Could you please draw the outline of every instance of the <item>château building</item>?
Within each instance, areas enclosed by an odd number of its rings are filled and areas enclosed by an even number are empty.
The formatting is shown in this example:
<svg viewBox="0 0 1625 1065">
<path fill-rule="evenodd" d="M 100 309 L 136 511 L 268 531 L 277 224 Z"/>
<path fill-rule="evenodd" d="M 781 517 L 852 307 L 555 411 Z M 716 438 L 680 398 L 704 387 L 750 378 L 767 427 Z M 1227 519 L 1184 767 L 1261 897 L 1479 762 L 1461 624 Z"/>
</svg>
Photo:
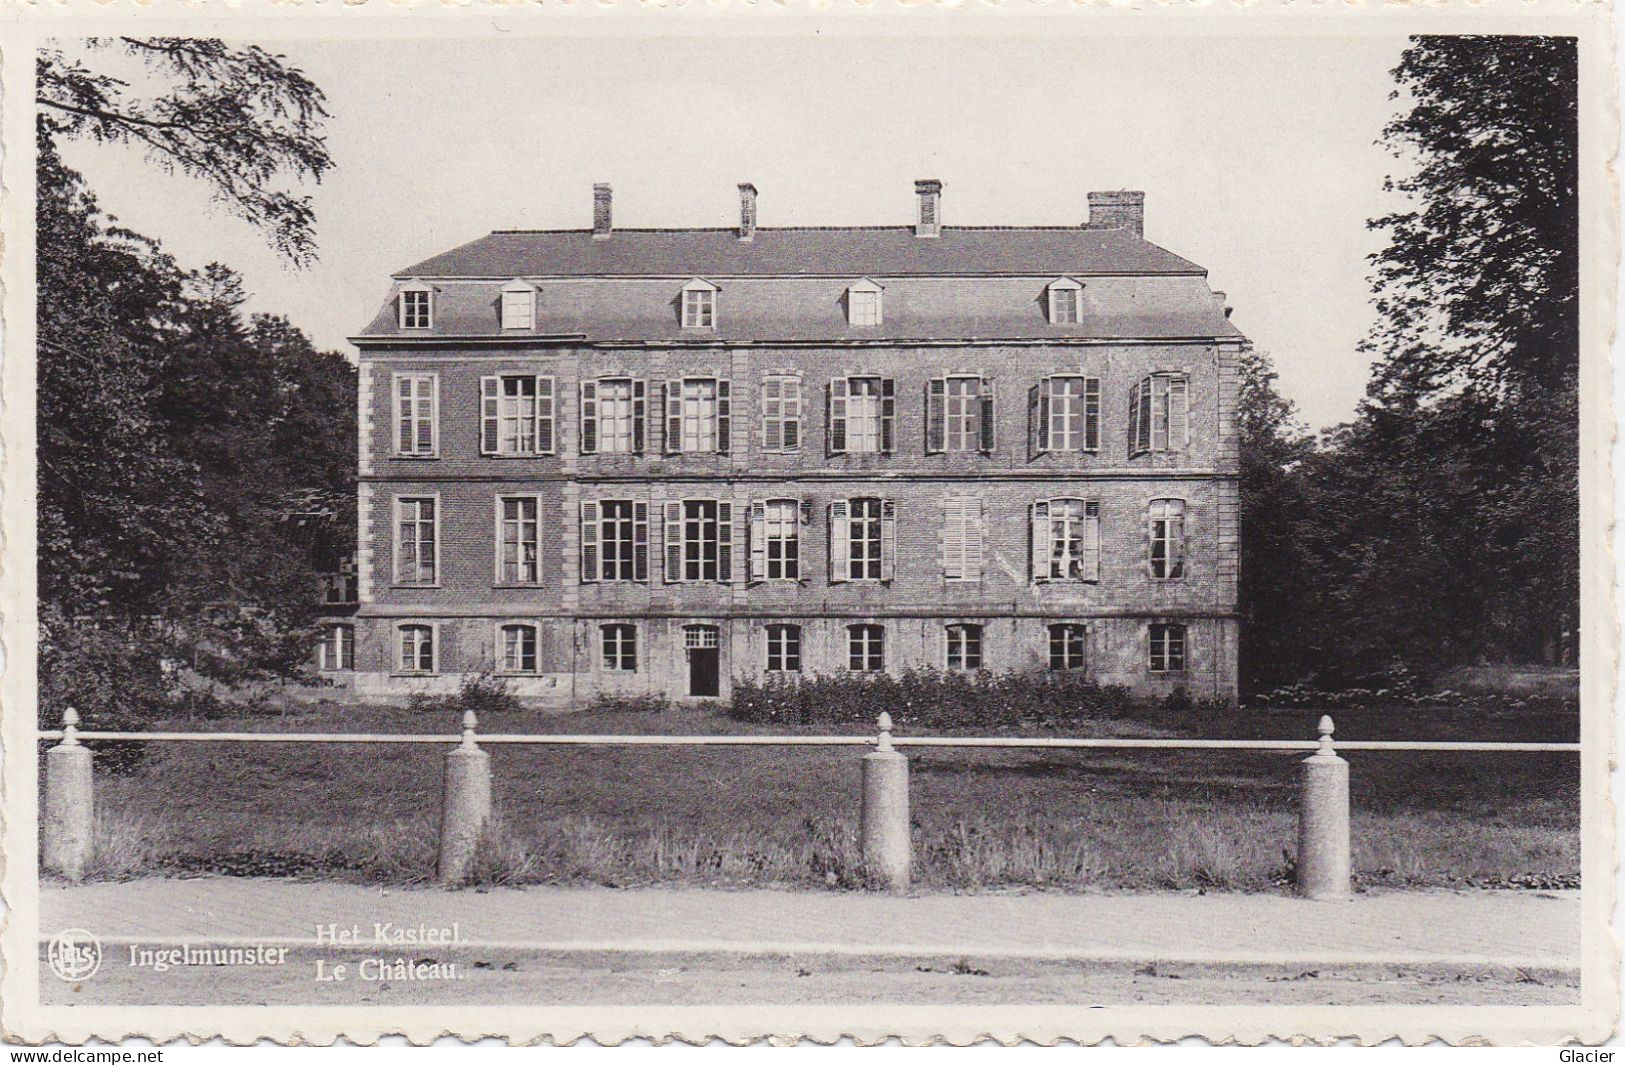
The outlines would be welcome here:
<svg viewBox="0 0 1625 1065">
<path fill-rule="evenodd" d="M 757 228 L 756 188 L 742 184 L 737 228 L 615 230 L 609 186 L 595 186 L 591 230 L 499 231 L 405 269 L 359 337 L 359 537 L 353 617 L 332 620 L 319 657 L 334 678 L 378 699 L 455 689 L 466 675 L 492 669 L 519 695 L 568 707 L 607 693 L 727 699 L 734 678 L 908 670 L 1075 670 L 1146 695 L 1234 696 L 1237 676 L 1237 357 L 1246 345 L 1202 268 L 1144 239 L 1142 192 L 1090 192 L 1087 223 L 1074 227 L 955 227 L 942 224 L 942 183 L 920 180 L 913 226 Z"/>
</svg>

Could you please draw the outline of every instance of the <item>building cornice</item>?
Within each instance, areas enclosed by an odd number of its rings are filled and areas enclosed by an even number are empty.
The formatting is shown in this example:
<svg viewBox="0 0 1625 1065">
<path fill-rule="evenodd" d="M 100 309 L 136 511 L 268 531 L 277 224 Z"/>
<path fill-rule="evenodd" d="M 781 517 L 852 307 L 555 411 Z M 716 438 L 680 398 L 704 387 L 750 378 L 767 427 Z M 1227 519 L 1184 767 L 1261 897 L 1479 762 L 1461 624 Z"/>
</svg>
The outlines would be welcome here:
<svg viewBox="0 0 1625 1065">
<path fill-rule="evenodd" d="M 932 482 L 994 484 L 1003 482 L 1064 481 L 1098 481 L 1235 480 L 1240 472 L 1208 468 L 1096 468 L 949 471 L 916 469 L 889 471 L 832 469 L 689 471 L 583 473 L 580 469 L 568 473 L 559 471 L 501 474 L 440 473 L 404 468 L 397 473 L 373 474 L 358 478 L 363 483 L 387 484 L 460 483 L 503 484 L 688 484 L 825 483 L 855 482 L 879 484 Z"/>
<path fill-rule="evenodd" d="M 603 350 L 648 350 L 790 348 L 910 348 L 1020 346 L 1209 345 L 1224 344 L 1245 345 L 1244 337 L 1187 336 L 1171 337 L 1068 337 L 884 338 L 657 340 L 588 340 L 584 334 L 558 335 L 430 337 L 349 337 L 348 341 L 367 353 L 396 349 L 422 352 L 443 349 L 448 356 L 457 357 L 460 348 L 573 347 Z"/>
<path fill-rule="evenodd" d="M 355 616 L 362 618 L 482 618 L 566 619 L 578 621 L 676 619 L 706 620 L 797 619 L 908 619 L 912 618 L 989 619 L 1021 618 L 1076 621 L 1124 618 L 1161 619 L 1236 619 L 1238 611 L 1216 607 L 1194 607 L 1100 608 L 1080 602 L 1049 605 L 1020 605 L 1009 599 L 971 604 L 930 604 L 877 607 L 828 603 L 809 599 L 798 605 L 737 606 L 719 603 L 714 606 L 695 605 L 686 607 L 640 603 L 569 609 L 557 607 L 543 608 L 522 603 L 390 604 L 366 604 Z M 735 585 L 716 584 L 719 594 L 727 594 Z M 569 584 L 573 591 L 596 586 Z M 623 587 L 638 588 L 643 584 L 628 584 Z"/>
</svg>

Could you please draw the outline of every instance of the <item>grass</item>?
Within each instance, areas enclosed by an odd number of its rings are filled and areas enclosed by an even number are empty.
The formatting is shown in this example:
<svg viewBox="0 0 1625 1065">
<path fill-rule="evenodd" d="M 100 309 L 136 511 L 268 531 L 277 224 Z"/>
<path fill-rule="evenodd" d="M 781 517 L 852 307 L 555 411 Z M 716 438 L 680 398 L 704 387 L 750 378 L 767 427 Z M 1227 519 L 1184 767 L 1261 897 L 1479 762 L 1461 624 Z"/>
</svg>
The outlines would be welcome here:
<svg viewBox="0 0 1625 1065">
<path fill-rule="evenodd" d="M 926 750 L 910 753 L 916 880 L 924 890 L 1270 889 L 1290 882 L 1296 827 L 1296 753 L 1256 752 Z M 853 889 L 867 884 L 857 842 L 859 748 L 528 748 L 492 745 L 498 823 L 483 844 L 473 879 L 482 884 L 781 886 Z M 162 744 L 132 774 L 98 774 L 98 878 L 200 874 L 299 876 L 398 884 L 426 881 L 434 874 L 443 749 L 421 746 Z M 1356 881 L 1391 886 L 1569 886 L 1579 882 L 1578 766 L 1572 754 L 1351 753 Z M 1338 710 L 1340 738 L 1571 739 L 1575 723 L 1554 712 L 1489 715 L 1451 708 Z M 565 718 L 524 712 L 482 719 L 482 731 L 719 733 L 763 731 L 699 710 L 585 712 Z M 1270 710 L 1205 717 L 1147 712 L 1135 720 L 1093 723 L 1091 734 L 1312 738 L 1318 712 Z M 451 724 L 399 709 L 326 706 L 302 716 L 231 724 L 269 731 L 451 731 Z"/>
</svg>

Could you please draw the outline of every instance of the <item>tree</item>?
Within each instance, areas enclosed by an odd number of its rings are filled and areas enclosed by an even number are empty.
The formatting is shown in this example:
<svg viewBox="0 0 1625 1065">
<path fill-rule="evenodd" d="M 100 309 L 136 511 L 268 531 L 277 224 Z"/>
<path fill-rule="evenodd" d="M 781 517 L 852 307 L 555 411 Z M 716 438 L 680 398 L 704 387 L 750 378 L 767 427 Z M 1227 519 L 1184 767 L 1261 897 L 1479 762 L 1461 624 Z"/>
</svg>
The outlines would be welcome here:
<svg viewBox="0 0 1625 1065">
<path fill-rule="evenodd" d="M 297 68 L 256 46 L 232 47 L 215 38 L 120 38 L 87 40 L 89 51 L 117 51 L 134 60 L 157 89 L 151 93 L 138 93 L 129 81 L 96 69 L 56 48 L 38 52 L 36 101 L 40 128 L 47 137 L 87 136 L 100 141 L 140 145 L 151 162 L 167 171 L 179 170 L 210 184 L 215 198 L 265 233 L 271 245 L 294 265 L 306 265 L 315 258 L 314 212 L 309 199 L 277 186 L 280 181 L 319 180 L 333 165 L 320 131 L 326 115 L 324 93 Z"/>
</svg>

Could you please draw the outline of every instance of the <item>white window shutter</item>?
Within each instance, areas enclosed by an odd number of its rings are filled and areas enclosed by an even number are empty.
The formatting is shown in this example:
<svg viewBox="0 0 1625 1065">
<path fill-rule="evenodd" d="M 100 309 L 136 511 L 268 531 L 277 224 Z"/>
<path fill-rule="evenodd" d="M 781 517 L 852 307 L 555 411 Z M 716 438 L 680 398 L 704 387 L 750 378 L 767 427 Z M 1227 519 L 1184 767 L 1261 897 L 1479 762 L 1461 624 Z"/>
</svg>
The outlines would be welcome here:
<svg viewBox="0 0 1625 1065">
<path fill-rule="evenodd" d="M 597 452 L 597 382 L 584 380 L 580 384 L 580 434 L 579 449 L 582 454 L 592 454 Z"/>
<path fill-rule="evenodd" d="M 647 582 L 649 578 L 649 519 L 647 502 L 637 500 L 634 504 L 634 581 Z"/>
<path fill-rule="evenodd" d="M 665 428 L 664 449 L 667 454 L 677 453 L 681 450 L 682 414 L 681 408 L 682 398 L 682 383 L 680 379 L 670 379 L 665 384 Z"/>
<path fill-rule="evenodd" d="M 1028 401 L 1030 451 L 1034 456 L 1049 451 L 1048 400 L 1049 379 L 1045 378 L 1029 390 Z"/>
<path fill-rule="evenodd" d="M 493 376 L 481 377 L 481 414 L 482 418 L 481 453 L 488 455 L 496 454 L 499 448 L 500 432 L 499 418 L 500 378 Z"/>
<path fill-rule="evenodd" d="M 682 524 L 683 504 L 679 502 L 665 502 L 664 507 L 664 533 L 665 581 L 670 584 L 682 580 Z"/>
<path fill-rule="evenodd" d="M 1189 445 L 1189 422 L 1188 379 L 1182 375 L 1169 379 L 1169 449 L 1181 448 Z"/>
<path fill-rule="evenodd" d="M 763 451 L 776 452 L 783 450 L 783 422 L 785 381 L 779 378 L 768 378 L 762 384 L 762 411 Z"/>
<path fill-rule="evenodd" d="M 1085 504 L 1085 523 L 1083 543 L 1082 579 L 1088 581 L 1099 581 L 1100 574 L 1101 533 L 1099 507 L 1099 501 L 1090 501 Z"/>
<path fill-rule="evenodd" d="M 945 451 L 945 431 L 946 421 L 945 402 L 946 378 L 934 378 L 926 382 L 925 412 L 926 426 L 926 437 L 925 448 L 928 455 Z"/>
<path fill-rule="evenodd" d="M 782 381 L 782 418 L 781 437 L 783 450 L 791 452 L 800 450 L 801 432 L 801 377 L 788 377 Z"/>
<path fill-rule="evenodd" d="M 753 581 L 766 580 L 766 545 L 765 500 L 751 501 L 750 508 L 749 526 L 750 548 L 749 579 Z"/>
<path fill-rule="evenodd" d="M 1098 450 L 1100 445 L 1101 423 L 1101 383 L 1099 378 L 1090 377 L 1085 379 L 1084 386 L 1085 401 L 1084 414 L 1084 448 L 1091 451 Z"/>
<path fill-rule="evenodd" d="M 964 532 L 963 513 L 965 501 L 957 498 L 949 498 L 944 501 L 944 513 L 942 563 L 945 579 L 957 580 L 964 578 Z"/>
<path fill-rule="evenodd" d="M 1050 505 L 1048 500 L 1036 501 L 1032 506 L 1031 519 L 1031 573 L 1033 581 L 1038 582 L 1046 580 L 1049 574 L 1050 554 Z"/>
<path fill-rule="evenodd" d="M 555 378 L 538 375 L 536 379 L 535 441 L 536 451 L 541 454 L 552 454 L 555 449 Z"/>
<path fill-rule="evenodd" d="M 848 582 L 850 565 L 850 509 L 848 501 L 838 500 L 829 503 L 829 535 L 830 579 L 832 583 Z"/>
<path fill-rule="evenodd" d="M 881 580 L 889 581 L 895 578 L 896 558 L 896 528 L 895 501 L 886 498 L 881 504 L 882 515 L 881 522 Z"/>
<path fill-rule="evenodd" d="M 962 510 L 964 551 L 963 560 L 963 579 L 970 581 L 978 581 L 982 580 L 984 531 L 983 527 L 983 501 L 979 497 L 964 500 Z"/>
<path fill-rule="evenodd" d="M 581 579 L 583 583 L 597 582 L 599 575 L 599 505 L 595 502 L 582 502 L 581 508 Z"/>
<path fill-rule="evenodd" d="M 717 506 L 717 569 L 719 582 L 731 583 L 732 578 L 733 535 L 732 514 L 732 501 L 718 501 Z"/>
</svg>

